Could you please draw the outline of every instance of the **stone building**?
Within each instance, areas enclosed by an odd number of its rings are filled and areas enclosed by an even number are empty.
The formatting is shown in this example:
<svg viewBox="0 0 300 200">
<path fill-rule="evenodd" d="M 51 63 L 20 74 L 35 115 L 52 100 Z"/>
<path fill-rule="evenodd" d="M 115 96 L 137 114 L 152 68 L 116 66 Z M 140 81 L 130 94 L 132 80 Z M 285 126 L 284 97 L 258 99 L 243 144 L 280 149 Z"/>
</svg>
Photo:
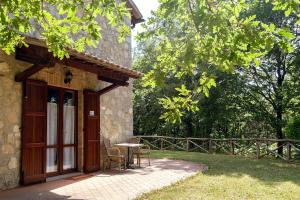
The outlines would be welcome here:
<svg viewBox="0 0 300 200">
<path fill-rule="evenodd" d="M 48 177 L 74 172 L 93 172 L 102 168 L 101 164 L 104 156 L 103 139 L 107 138 L 113 143 L 125 141 L 131 136 L 133 131 L 132 102 L 132 79 L 140 78 L 141 74 L 131 69 L 131 37 L 127 37 L 125 43 L 118 43 L 115 29 L 106 24 L 105 21 L 99 21 L 102 25 L 102 34 L 103 38 L 97 48 L 90 48 L 84 53 L 79 53 L 75 51 L 70 51 L 70 58 L 60 61 L 54 60 L 52 54 L 47 51 L 47 47 L 43 41 L 35 37 L 27 37 L 28 48 L 22 47 L 17 49 L 14 55 L 7 55 L 0 51 L 0 189 L 14 188 L 20 184 L 28 184 L 46 181 Z M 131 0 L 127 0 L 127 6 L 132 10 L 132 19 L 127 22 L 130 27 L 142 20 L 142 15 Z"/>
</svg>

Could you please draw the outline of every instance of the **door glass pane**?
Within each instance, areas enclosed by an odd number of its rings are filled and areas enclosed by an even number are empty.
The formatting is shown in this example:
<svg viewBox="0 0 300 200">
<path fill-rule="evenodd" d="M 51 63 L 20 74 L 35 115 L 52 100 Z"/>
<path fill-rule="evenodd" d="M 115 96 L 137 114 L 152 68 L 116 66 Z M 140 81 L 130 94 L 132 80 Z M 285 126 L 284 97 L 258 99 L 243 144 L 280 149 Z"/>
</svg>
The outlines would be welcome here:
<svg viewBox="0 0 300 200">
<path fill-rule="evenodd" d="M 64 153 L 63 168 L 64 170 L 71 169 L 75 168 L 75 148 L 73 147 L 64 147 Z"/>
<path fill-rule="evenodd" d="M 53 89 L 49 89 L 48 92 L 47 114 L 47 145 L 56 145 L 57 143 L 57 132 L 58 126 L 57 128 L 58 116 L 58 91 Z"/>
<path fill-rule="evenodd" d="M 52 172 L 57 172 L 58 167 L 57 162 L 57 149 L 55 148 L 47 148 L 47 160 L 46 171 L 47 173 Z"/>
<path fill-rule="evenodd" d="M 70 91 L 68 91 L 64 93 L 64 117 L 63 115 L 64 121 L 63 120 L 64 128 L 64 132 L 63 130 L 64 135 L 63 136 L 64 140 L 64 144 L 74 144 L 74 138 L 75 130 L 74 132 L 75 122 L 75 116 L 74 97 L 74 92 Z"/>
</svg>

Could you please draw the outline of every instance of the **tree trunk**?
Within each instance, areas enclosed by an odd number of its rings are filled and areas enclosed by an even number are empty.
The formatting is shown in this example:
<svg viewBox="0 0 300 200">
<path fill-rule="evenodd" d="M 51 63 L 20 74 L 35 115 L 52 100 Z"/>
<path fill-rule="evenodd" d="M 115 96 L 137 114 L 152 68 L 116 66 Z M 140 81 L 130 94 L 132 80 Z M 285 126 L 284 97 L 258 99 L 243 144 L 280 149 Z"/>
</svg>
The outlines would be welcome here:
<svg viewBox="0 0 300 200">
<path fill-rule="evenodd" d="M 282 111 L 279 109 L 277 112 L 277 118 L 276 131 L 276 135 L 277 139 L 282 139 L 284 138 L 282 128 Z M 283 146 L 280 145 L 284 144 L 280 141 L 277 143 L 278 151 L 277 153 L 282 156 L 283 154 Z"/>
<path fill-rule="evenodd" d="M 194 133 L 193 134 L 194 130 L 193 132 L 193 126 L 191 117 L 188 117 L 185 121 L 187 131 L 186 136 L 187 137 L 193 137 Z"/>
<path fill-rule="evenodd" d="M 284 60 L 282 55 L 279 49 L 277 49 L 277 58 L 276 56 L 277 64 L 277 88 L 275 96 L 277 104 L 275 109 L 276 111 L 276 131 L 277 139 L 283 139 L 283 114 L 284 110 L 283 105 L 283 83 L 285 79 L 286 69 Z M 278 154 L 282 156 L 283 155 L 283 151 L 282 142 L 278 142 L 277 144 L 278 150 Z"/>
</svg>

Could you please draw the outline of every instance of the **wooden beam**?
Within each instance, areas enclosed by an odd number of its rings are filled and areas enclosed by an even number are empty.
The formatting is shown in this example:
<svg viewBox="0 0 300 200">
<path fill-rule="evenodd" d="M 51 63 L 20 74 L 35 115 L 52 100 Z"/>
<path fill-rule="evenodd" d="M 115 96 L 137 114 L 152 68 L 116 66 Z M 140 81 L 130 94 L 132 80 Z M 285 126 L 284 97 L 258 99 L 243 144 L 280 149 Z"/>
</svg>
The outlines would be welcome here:
<svg viewBox="0 0 300 200">
<path fill-rule="evenodd" d="M 76 57 L 72 56 L 69 58 L 65 58 L 62 60 L 53 57 L 52 53 L 47 51 L 49 50 L 46 48 L 32 45 L 28 48 L 24 47 L 18 48 L 16 50 L 16 59 L 32 63 L 41 63 L 41 61 L 44 61 L 44 63 L 50 60 L 51 61 L 52 60 L 58 63 L 65 65 L 85 71 L 96 74 L 103 74 L 104 76 L 108 76 L 109 78 L 120 77 L 120 80 L 124 80 L 124 76 L 125 78 L 127 77 L 121 74 L 122 73 L 114 72 L 116 71 L 106 69 L 93 63 L 88 62 L 84 60 L 78 59 Z"/>
<path fill-rule="evenodd" d="M 22 82 L 26 80 L 27 78 L 41 70 L 45 67 L 45 65 L 35 64 L 33 66 L 27 69 L 22 72 L 21 72 L 15 76 L 15 81 L 18 82 Z"/>
<path fill-rule="evenodd" d="M 90 64 L 80 62 L 72 60 L 73 59 L 64 58 L 66 59 L 61 60 L 57 59 L 56 62 L 57 62 L 64 65 L 69 66 L 73 68 L 79 69 L 85 71 L 96 74 L 99 74 L 101 69 L 100 67 L 94 66 Z"/>
<path fill-rule="evenodd" d="M 24 71 L 23 73 L 16 76 L 16 81 L 22 81 L 43 68 L 43 67 L 50 66 L 50 63 L 58 63 L 92 73 L 97 74 L 99 80 L 123 86 L 127 86 L 128 84 L 129 77 L 136 78 L 129 73 L 117 70 L 111 69 L 103 65 L 94 63 L 88 60 L 84 60 L 83 58 L 79 58 L 73 55 L 70 56 L 70 58 L 65 58 L 62 60 L 53 57 L 52 53 L 48 52 L 48 48 L 31 45 L 29 48 L 23 47 L 17 48 L 16 53 L 16 59 L 32 63 L 36 65 L 29 69 Z"/>
<path fill-rule="evenodd" d="M 98 77 L 106 77 L 111 79 L 116 80 L 123 82 L 125 82 L 129 80 L 129 76 L 126 76 L 119 72 L 117 72 L 109 70 L 103 70 L 99 75 L 98 73 Z"/>
<path fill-rule="evenodd" d="M 128 86 L 129 84 L 129 83 L 125 81 L 112 78 L 109 78 L 105 76 L 102 76 L 98 75 L 98 80 L 104 81 L 107 82 L 118 85 L 123 86 Z"/>
<path fill-rule="evenodd" d="M 53 57 L 49 51 L 45 48 L 36 46 L 31 48 L 26 48 L 28 47 L 22 46 L 24 47 L 16 48 L 16 52 L 15 56 L 17 60 L 21 60 L 26 62 L 33 63 L 33 65 L 29 68 L 20 73 L 15 76 L 15 81 L 17 82 L 21 82 L 26 80 L 27 78 L 41 70 L 45 67 L 53 67 L 55 64 Z"/>
<path fill-rule="evenodd" d="M 125 76 L 118 72 L 111 70 L 106 69 L 96 65 L 95 64 L 82 61 L 75 60 L 73 59 L 66 59 L 62 60 L 62 61 L 57 59 L 56 62 L 75 68 L 82 70 L 87 71 L 91 73 L 98 74 L 98 75 L 98 79 L 104 81 L 111 83 L 123 84 L 127 81 L 130 79 L 126 76 Z M 99 77 L 101 77 L 104 79 L 99 79 Z"/>
<path fill-rule="evenodd" d="M 21 60 L 26 62 L 33 63 L 46 64 L 50 62 L 53 62 L 53 57 L 51 53 L 45 48 L 36 46 L 31 46 L 27 48 L 28 47 L 22 46 L 24 47 L 16 48 L 16 51 L 15 56 L 17 60 Z"/>
<path fill-rule="evenodd" d="M 114 84 L 111 85 L 106 87 L 102 89 L 97 92 L 99 96 L 100 96 L 111 91 L 112 90 L 118 87 L 120 87 L 120 85 Z"/>
</svg>

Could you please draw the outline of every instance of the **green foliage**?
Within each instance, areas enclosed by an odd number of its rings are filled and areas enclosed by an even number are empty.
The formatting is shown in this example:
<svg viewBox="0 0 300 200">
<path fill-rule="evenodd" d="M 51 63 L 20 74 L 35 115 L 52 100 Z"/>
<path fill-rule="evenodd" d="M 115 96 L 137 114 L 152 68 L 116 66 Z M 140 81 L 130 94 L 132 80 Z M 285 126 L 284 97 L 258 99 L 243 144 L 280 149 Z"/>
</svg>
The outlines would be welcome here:
<svg viewBox="0 0 300 200">
<path fill-rule="evenodd" d="M 288 137 L 292 139 L 296 139 L 300 140 L 300 116 L 296 117 L 289 122 L 286 129 L 287 135 Z"/>
<path fill-rule="evenodd" d="M 167 84 L 163 87 L 155 88 L 150 90 L 139 85 L 143 82 L 136 80 L 134 92 L 134 133 L 138 135 L 166 135 L 188 137 L 204 137 L 225 138 L 232 137 L 236 138 L 249 137 L 275 137 L 274 130 L 270 127 L 269 122 L 263 113 L 261 113 L 261 107 L 258 106 L 256 101 L 249 97 L 245 91 L 248 90 L 245 86 L 245 78 L 236 74 L 229 74 L 216 71 L 214 77 L 216 83 L 216 87 L 211 88 L 209 92 L 209 96 L 201 95 L 196 98 L 198 100 L 195 106 L 201 108 L 194 111 L 186 111 L 183 113 L 178 113 L 178 115 L 184 114 L 175 124 L 171 121 L 158 119 L 162 116 L 169 114 L 173 114 L 172 110 L 164 109 L 163 105 L 158 104 L 156 100 L 168 96 L 173 96 L 178 94 L 174 88 L 180 88 L 182 83 L 186 84 L 191 88 L 195 82 L 191 79 L 183 80 L 179 83 L 175 82 L 174 79 L 167 80 Z M 145 57 L 141 56 L 136 61 L 135 68 L 145 70 L 145 65 L 136 65 Z M 148 50 L 146 55 L 152 55 L 153 52 Z M 173 118 L 170 115 L 165 117 Z"/>
<path fill-rule="evenodd" d="M 24 40 L 24 36 L 28 34 L 37 33 L 45 40 L 51 52 L 57 57 L 61 59 L 68 56 L 67 49 L 70 48 L 82 52 L 88 46 L 95 46 L 101 38 L 101 26 L 97 20 L 100 17 L 108 21 L 109 25 L 116 27 L 119 34 L 119 38 L 120 42 L 124 40 L 126 35 L 130 32 L 130 28 L 126 25 L 125 18 L 130 16 L 124 2 L 118 3 L 114 0 L 101 0 L 97 1 L 71 0 L 5 0 L 0 2 L 0 49 L 9 54 L 15 51 L 15 46 L 25 44 Z"/>
<path fill-rule="evenodd" d="M 248 68 L 252 64 L 259 66 L 261 63 L 261 58 L 265 56 L 272 50 L 275 45 L 278 45 L 282 52 L 291 53 L 295 50 L 293 41 L 295 37 L 291 27 L 287 24 L 283 26 L 258 19 L 254 11 L 263 1 L 257 0 L 251 1 L 239 0 L 235 1 L 221 0 L 223 1 L 203 0 L 161 0 L 159 9 L 144 27 L 146 32 L 140 34 L 138 38 L 142 41 L 152 40 L 157 42 L 153 49 L 158 53 L 153 64 L 152 68 L 144 77 L 144 86 L 153 88 L 158 87 L 164 87 L 166 80 L 172 77 L 177 81 L 191 77 L 197 77 L 196 85 L 195 83 L 191 89 L 186 85 L 191 91 L 191 95 L 183 96 L 179 94 L 175 97 L 166 98 L 161 102 L 168 111 L 163 118 L 175 123 L 182 118 L 186 108 L 190 106 L 190 110 L 196 111 L 194 107 L 196 99 L 202 92 L 208 97 L 210 88 L 215 86 L 215 82 L 213 77 L 209 72 L 212 67 L 220 71 L 234 73 L 238 67 Z M 270 2 L 266 0 L 267 4 L 270 6 L 274 13 L 280 13 L 284 12 L 286 19 L 294 18 L 299 21 L 299 0 L 289 1 L 278 0 Z M 181 107 L 182 102 L 189 103 Z"/>
<path fill-rule="evenodd" d="M 138 50 L 135 56 L 135 68 L 147 74 L 144 81 L 136 81 L 134 107 L 134 128 L 135 134 L 165 134 L 192 137 L 213 137 L 217 138 L 236 137 L 256 137 L 281 138 L 285 136 L 283 131 L 287 121 L 291 116 L 299 114 L 300 102 L 300 53 L 300 38 L 296 31 L 296 18 L 294 14 L 286 17 L 283 11 L 274 11 L 271 3 L 266 4 L 262 2 L 256 4 L 241 14 L 241 17 L 246 19 L 259 21 L 262 28 L 273 35 L 272 45 L 269 51 L 252 62 L 247 66 L 236 66 L 229 72 L 216 65 L 210 65 L 201 60 L 194 65 L 184 68 L 178 65 L 170 71 L 173 65 L 169 65 L 165 68 L 159 63 L 164 62 L 156 59 L 164 54 L 164 49 L 160 47 L 162 41 L 160 35 L 151 35 L 148 40 L 140 40 Z M 193 37 L 187 39 L 187 46 L 191 46 L 182 53 L 182 59 L 193 60 L 196 56 L 192 45 Z M 185 36 L 174 24 L 174 31 L 169 31 L 168 37 L 176 41 L 180 35 L 183 41 Z M 172 61 L 175 57 L 169 56 L 168 61 Z M 159 22 L 164 25 L 164 18 Z M 152 87 L 141 87 L 147 85 Z M 188 108 L 193 105 L 193 109 Z M 173 51 L 182 51 L 176 49 Z"/>
<path fill-rule="evenodd" d="M 189 112 L 194 112 L 198 111 L 198 109 L 197 105 L 198 101 L 192 100 L 192 97 L 191 90 L 188 90 L 185 85 L 181 85 L 180 89 L 179 87 L 174 89 L 179 92 L 179 96 L 170 98 L 168 97 L 161 98 L 160 97 L 159 102 L 167 112 L 163 113 L 160 119 L 164 119 L 168 122 L 174 123 L 179 122 L 181 122 L 182 113 L 181 110 L 186 110 Z"/>
</svg>

